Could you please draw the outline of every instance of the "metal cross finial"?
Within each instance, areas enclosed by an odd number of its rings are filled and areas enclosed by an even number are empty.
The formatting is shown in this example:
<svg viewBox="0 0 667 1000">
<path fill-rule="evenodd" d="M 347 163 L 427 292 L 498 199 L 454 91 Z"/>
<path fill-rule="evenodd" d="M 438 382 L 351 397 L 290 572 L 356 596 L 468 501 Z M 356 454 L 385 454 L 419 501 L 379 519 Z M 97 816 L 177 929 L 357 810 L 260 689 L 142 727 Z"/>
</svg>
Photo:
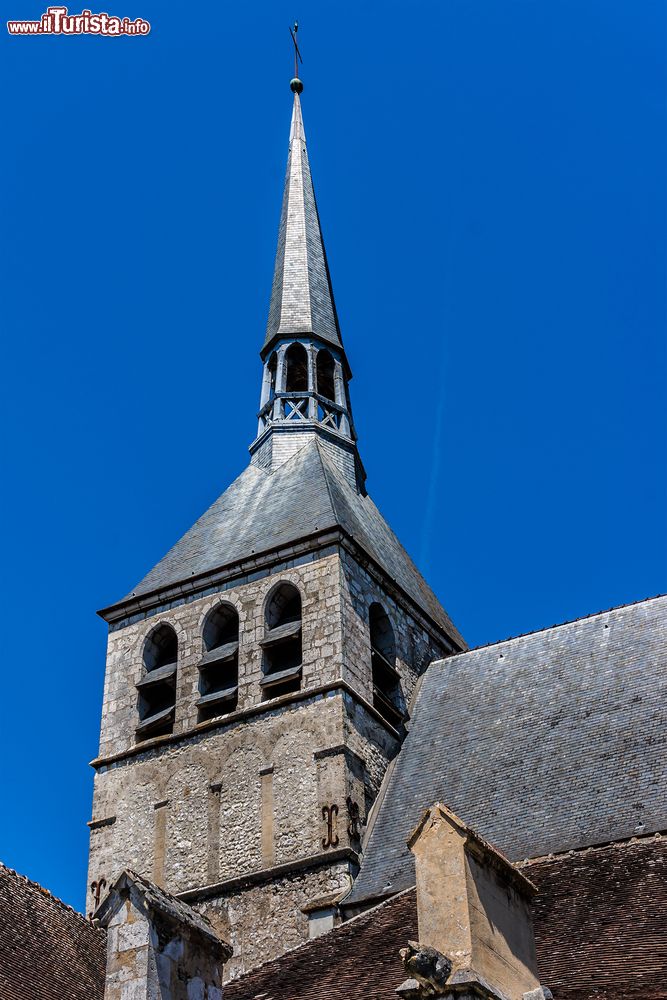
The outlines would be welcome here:
<svg viewBox="0 0 667 1000">
<path fill-rule="evenodd" d="M 297 40 L 298 26 L 298 22 L 295 21 L 293 29 L 289 28 L 294 47 L 294 60 L 295 64 L 294 77 L 299 78 L 298 66 L 299 62 L 303 63 Z"/>
</svg>

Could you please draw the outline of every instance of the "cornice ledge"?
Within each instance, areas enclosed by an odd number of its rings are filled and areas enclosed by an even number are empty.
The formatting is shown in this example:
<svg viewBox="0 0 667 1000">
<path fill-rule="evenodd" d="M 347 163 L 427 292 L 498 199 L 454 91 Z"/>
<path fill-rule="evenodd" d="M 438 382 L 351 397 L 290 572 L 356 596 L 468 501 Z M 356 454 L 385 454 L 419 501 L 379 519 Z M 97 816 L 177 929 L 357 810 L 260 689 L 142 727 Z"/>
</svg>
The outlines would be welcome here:
<svg viewBox="0 0 667 1000">
<path fill-rule="evenodd" d="M 238 876 L 202 887 L 175 894 L 177 898 L 189 903 L 202 900 L 213 896 L 240 890 L 307 870 L 347 861 L 357 867 L 360 863 L 359 855 L 350 848 L 341 848 L 322 853 L 320 853 Z"/>
</svg>

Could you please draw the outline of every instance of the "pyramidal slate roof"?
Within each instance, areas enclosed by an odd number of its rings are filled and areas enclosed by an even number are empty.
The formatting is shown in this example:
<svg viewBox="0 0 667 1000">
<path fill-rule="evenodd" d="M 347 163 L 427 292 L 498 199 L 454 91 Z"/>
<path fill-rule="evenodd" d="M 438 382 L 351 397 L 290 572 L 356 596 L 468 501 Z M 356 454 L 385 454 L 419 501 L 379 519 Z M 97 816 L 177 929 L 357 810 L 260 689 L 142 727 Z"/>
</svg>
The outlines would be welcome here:
<svg viewBox="0 0 667 1000">
<path fill-rule="evenodd" d="M 262 353 L 263 358 L 278 338 L 298 335 L 313 335 L 341 350 L 342 343 L 336 310 L 308 158 L 299 94 L 295 92 L 289 143 L 289 151 L 267 328 Z"/>
<path fill-rule="evenodd" d="M 464 641 L 411 559 L 369 496 L 356 491 L 327 457 L 317 440 L 313 439 L 284 464 L 271 473 L 251 464 L 244 471 L 124 600 L 131 600 L 264 552 L 272 551 L 328 529 L 340 528 L 360 546 L 430 618 L 443 628 L 457 645 L 465 647 Z"/>
<path fill-rule="evenodd" d="M 405 842 L 425 807 L 442 800 L 514 861 L 667 830 L 667 773 L 665 768 L 667 696 L 667 597 L 662 596 L 496 644 L 464 652 L 430 665 L 423 678 L 412 716 L 410 732 L 380 794 L 379 806 L 369 834 L 359 875 L 343 906 L 402 890 L 414 883 L 414 862 Z"/>
</svg>

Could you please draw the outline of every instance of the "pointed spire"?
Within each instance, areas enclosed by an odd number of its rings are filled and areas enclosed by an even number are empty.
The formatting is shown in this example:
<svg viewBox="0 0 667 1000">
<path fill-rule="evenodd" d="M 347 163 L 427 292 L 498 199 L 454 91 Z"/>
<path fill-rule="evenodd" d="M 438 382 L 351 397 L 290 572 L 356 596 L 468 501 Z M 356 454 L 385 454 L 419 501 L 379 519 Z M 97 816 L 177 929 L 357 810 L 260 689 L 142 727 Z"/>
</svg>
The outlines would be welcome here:
<svg viewBox="0 0 667 1000">
<path fill-rule="evenodd" d="M 266 335 L 262 352 L 263 359 L 278 339 L 296 336 L 313 336 L 338 349 L 343 348 L 309 165 L 299 94 L 304 90 L 301 81 L 296 78 L 291 83 L 294 99 L 289 145 L 289 150 L 271 298 Z"/>
</svg>

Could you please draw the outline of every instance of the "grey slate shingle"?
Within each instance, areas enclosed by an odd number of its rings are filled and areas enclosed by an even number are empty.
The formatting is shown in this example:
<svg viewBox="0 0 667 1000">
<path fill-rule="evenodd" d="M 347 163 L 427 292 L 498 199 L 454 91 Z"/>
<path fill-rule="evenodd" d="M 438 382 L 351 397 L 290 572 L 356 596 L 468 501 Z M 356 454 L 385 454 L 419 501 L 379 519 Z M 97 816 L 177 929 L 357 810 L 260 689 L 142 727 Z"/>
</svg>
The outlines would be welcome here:
<svg viewBox="0 0 667 1000">
<path fill-rule="evenodd" d="M 454 642 L 464 648 L 465 643 L 433 593 L 369 496 L 357 492 L 345 479 L 323 452 L 317 441 L 313 440 L 272 473 L 251 464 L 127 597 L 141 596 L 201 574 L 218 569 L 263 551 L 271 551 L 293 543 L 318 531 L 340 527 L 382 568 L 413 601 L 447 632 Z"/>
<path fill-rule="evenodd" d="M 414 864 L 405 842 L 423 809 L 438 800 L 446 804 L 514 861 L 667 829 L 667 797 L 665 708 L 667 692 L 667 597 L 659 597 L 486 647 L 472 650 L 432 664 L 425 674 L 412 717 L 411 730 L 387 782 L 384 797 L 367 843 L 360 873 L 346 904 L 383 894 L 390 883 L 392 891 L 400 891 L 414 882 Z"/>
<path fill-rule="evenodd" d="M 343 348 L 309 164 L 299 96 L 295 92 L 288 158 L 267 328 L 262 353 L 264 357 L 277 338 L 311 334 L 339 349 Z"/>
</svg>

